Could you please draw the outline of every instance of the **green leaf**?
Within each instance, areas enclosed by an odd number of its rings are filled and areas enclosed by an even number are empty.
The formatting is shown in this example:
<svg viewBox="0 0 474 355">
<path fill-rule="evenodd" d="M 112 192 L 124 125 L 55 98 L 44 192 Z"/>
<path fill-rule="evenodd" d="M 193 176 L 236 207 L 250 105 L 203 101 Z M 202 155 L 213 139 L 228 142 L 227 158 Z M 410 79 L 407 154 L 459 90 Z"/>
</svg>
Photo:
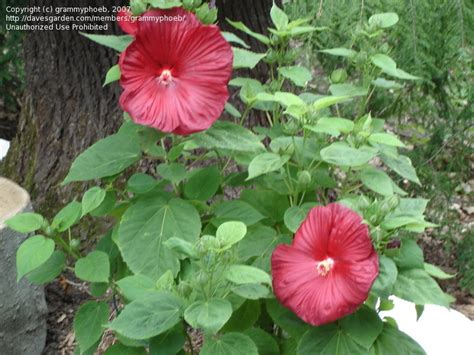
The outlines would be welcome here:
<svg viewBox="0 0 474 355">
<path fill-rule="evenodd" d="M 419 180 L 415 170 L 412 165 L 410 158 L 402 155 L 388 154 L 385 152 L 381 154 L 382 160 L 386 165 L 400 176 L 421 186 L 421 184 Z"/>
<path fill-rule="evenodd" d="M 446 273 L 438 267 L 429 263 L 424 263 L 424 269 L 430 276 L 443 280 L 450 279 L 456 276 L 456 275 Z"/>
<path fill-rule="evenodd" d="M 406 334 L 402 332 L 388 323 L 384 323 L 384 327 L 382 332 L 375 342 L 373 346 L 370 350 L 370 354 L 379 355 L 407 354 L 414 355 L 426 355 L 425 351 L 421 348 L 419 344 Z"/>
<path fill-rule="evenodd" d="M 399 18 L 397 14 L 393 12 L 388 12 L 386 13 L 378 13 L 371 16 L 368 21 L 369 25 L 374 26 L 380 28 L 388 28 L 394 26 L 399 20 Z"/>
<path fill-rule="evenodd" d="M 267 297 L 269 293 L 269 292 L 268 288 L 260 284 L 256 283 L 251 283 L 253 284 L 244 284 L 232 287 L 232 292 L 239 296 L 247 299 L 256 300 Z"/>
<path fill-rule="evenodd" d="M 434 304 L 448 307 L 451 301 L 451 297 L 445 294 L 434 280 L 430 277 L 428 273 L 422 269 L 411 269 L 409 270 L 403 270 L 399 272 L 396 282 L 394 286 L 393 294 L 403 299 L 419 305 Z"/>
<path fill-rule="evenodd" d="M 106 191 L 102 189 L 99 187 L 92 187 L 92 188 L 85 192 L 82 201 L 82 216 L 83 216 L 99 207 L 104 200 L 106 196 Z"/>
<path fill-rule="evenodd" d="M 315 354 L 336 355 L 367 355 L 368 351 L 362 346 L 357 343 L 351 336 L 334 324 L 330 324 L 312 328 L 303 335 L 298 344 L 297 353 L 299 355 Z"/>
<path fill-rule="evenodd" d="M 314 110 L 318 111 L 334 105 L 340 103 L 346 102 L 352 99 L 351 98 L 350 96 L 326 96 L 328 97 L 323 97 L 316 100 L 313 104 L 313 106 Z"/>
<path fill-rule="evenodd" d="M 115 134 L 97 142 L 82 153 L 75 159 L 68 174 L 63 183 L 64 184 L 76 181 L 86 181 L 116 175 L 135 163 L 141 158 L 141 148 L 138 142 L 125 134 Z"/>
<path fill-rule="evenodd" d="M 405 147 L 405 144 L 398 139 L 399 138 L 394 135 L 389 133 L 374 133 L 370 135 L 368 139 L 371 144 L 383 144 L 391 146 L 400 147 Z"/>
<path fill-rule="evenodd" d="M 345 317 L 339 321 L 342 330 L 350 336 L 357 343 L 367 349 L 369 349 L 382 331 L 383 327 L 383 323 L 376 311 L 366 306 L 362 306 L 357 312 Z"/>
<path fill-rule="evenodd" d="M 249 49 L 250 47 L 248 44 L 239 37 L 233 33 L 224 31 L 221 32 L 221 33 L 224 38 L 230 43 L 235 43 L 240 45 L 245 48 Z"/>
<path fill-rule="evenodd" d="M 378 54 L 373 55 L 371 58 L 372 63 L 376 66 L 383 70 L 385 72 L 390 72 L 396 70 L 397 65 L 395 61 L 390 57 L 387 55 L 378 53 Z"/>
<path fill-rule="evenodd" d="M 244 223 L 248 226 L 252 225 L 258 222 L 265 217 L 257 210 L 249 204 L 243 201 L 239 200 L 232 200 L 230 201 L 224 201 L 216 206 L 214 212 L 217 218 L 214 221 L 214 225 L 218 226 L 224 222 L 229 221 L 240 221 Z"/>
<path fill-rule="evenodd" d="M 424 269 L 424 261 L 423 252 L 414 239 L 404 238 L 401 243 L 401 246 L 399 250 L 399 254 L 393 258 L 399 269 Z"/>
<path fill-rule="evenodd" d="M 259 138 L 246 128 L 240 126 L 230 122 L 221 121 L 217 121 L 211 128 L 204 132 L 193 135 L 193 140 L 200 146 L 210 149 L 223 149 L 242 152 L 254 152 L 261 151 L 265 149 Z"/>
<path fill-rule="evenodd" d="M 80 34 L 89 39 L 104 46 L 114 49 L 119 52 L 123 52 L 133 40 L 133 36 L 127 35 L 116 36 L 114 35 L 105 35 L 91 34 L 80 32 Z"/>
<path fill-rule="evenodd" d="M 59 276 L 64 269 L 65 265 L 66 255 L 61 251 L 54 251 L 50 258 L 40 266 L 35 269 L 29 273 L 26 277 L 31 283 L 38 285 L 46 284 L 54 280 L 58 276 Z"/>
<path fill-rule="evenodd" d="M 107 302 L 101 302 L 91 301 L 82 305 L 77 312 L 74 321 L 74 327 L 75 337 L 80 347 L 82 353 L 94 345 L 101 337 L 104 330 L 103 326 L 107 323 L 109 315 L 109 308 Z"/>
<path fill-rule="evenodd" d="M 262 270 L 255 267 L 250 266 L 246 265 L 231 265 L 228 270 L 226 274 L 226 278 L 233 283 L 238 285 L 245 284 L 262 283 L 271 284 L 271 278 L 269 274 Z"/>
<path fill-rule="evenodd" d="M 119 80 L 121 76 L 121 73 L 119 65 L 118 64 L 111 67 L 106 74 L 106 77 L 103 86 L 105 86 L 111 83 Z"/>
<path fill-rule="evenodd" d="M 222 333 L 235 332 L 237 331 L 242 332 L 247 329 L 253 326 L 258 320 L 260 316 L 261 310 L 260 303 L 259 301 L 247 300 L 237 309 L 233 312 L 232 316 L 222 329 L 221 331 Z"/>
<path fill-rule="evenodd" d="M 241 118 L 242 116 L 240 112 L 238 111 L 236 107 L 231 104 L 232 103 L 227 102 L 225 105 L 225 111 L 231 115 L 232 116 L 236 118 Z"/>
<path fill-rule="evenodd" d="M 268 251 L 272 251 L 276 245 L 279 241 L 279 237 L 274 229 L 267 226 L 257 225 L 249 228 L 246 236 L 238 245 L 238 254 L 241 260 L 245 261 L 252 257 L 266 254 Z"/>
<path fill-rule="evenodd" d="M 298 339 L 309 329 L 312 327 L 309 324 L 305 323 L 292 312 L 288 309 L 284 307 L 275 299 L 266 299 L 266 308 L 273 321 L 285 331 L 292 337 Z"/>
<path fill-rule="evenodd" d="M 125 345 L 121 343 L 116 343 L 111 346 L 105 351 L 104 355 L 146 355 L 148 354 L 144 348 L 142 347 L 130 347 Z"/>
<path fill-rule="evenodd" d="M 175 276 L 179 269 L 179 262 L 177 257 L 162 243 L 172 237 L 180 238 L 191 243 L 195 242 L 200 234 L 201 228 L 200 218 L 196 209 L 189 203 L 180 199 L 174 199 L 167 201 L 161 197 L 152 195 L 139 200 L 126 211 L 122 218 L 118 233 L 118 244 L 125 262 L 134 273 L 148 276 L 155 280 L 168 270 L 172 270 Z"/>
<path fill-rule="evenodd" d="M 247 181 L 270 172 L 276 171 L 282 168 L 285 163 L 289 160 L 289 156 L 281 156 L 277 154 L 273 153 L 264 153 L 256 156 L 250 163 L 248 169 L 249 175 Z"/>
<path fill-rule="evenodd" d="M 257 33 L 249 29 L 246 25 L 241 22 L 235 22 L 228 19 L 227 18 L 227 22 L 233 26 L 235 28 L 241 31 L 254 38 L 267 45 L 271 44 L 270 43 L 270 39 L 266 36 L 263 35 L 259 33 Z"/>
<path fill-rule="evenodd" d="M 45 264 L 54 252 L 55 244 L 53 240 L 45 238 L 44 236 L 38 235 L 39 236 L 34 236 L 27 239 L 21 244 L 17 251 L 16 256 L 17 278 L 17 282 L 20 281 L 23 276 Z"/>
<path fill-rule="evenodd" d="M 185 196 L 189 199 L 197 200 L 206 201 L 215 195 L 220 185 L 220 173 L 218 167 L 212 166 L 197 171 L 193 171 L 191 176 L 188 180 L 184 186 L 184 192 Z"/>
<path fill-rule="evenodd" d="M 292 93 L 288 92 L 276 92 L 274 95 L 263 92 L 256 94 L 257 100 L 264 102 L 279 102 L 282 106 L 286 107 L 295 106 L 299 107 L 300 106 L 304 108 L 306 104 L 300 97 Z"/>
<path fill-rule="evenodd" d="M 76 201 L 73 201 L 67 205 L 57 213 L 52 222 L 51 226 L 61 232 L 65 231 L 78 222 L 81 217 L 82 213 L 82 204 Z"/>
<path fill-rule="evenodd" d="M 211 337 L 207 337 L 201 350 L 200 355 L 259 355 L 257 347 L 251 338 L 241 333 L 228 333 L 216 338 Z"/>
<path fill-rule="evenodd" d="M 180 182 L 186 178 L 187 173 L 185 168 L 183 164 L 177 163 L 170 163 L 172 164 L 163 163 L 158 166 L 156 170 L 159 175 L 165 179 L 170 181 L 175 184 L 179 183 Z"/>
<path fill-rule="evenodd" d="M 140 194 L 144 194 L 149 192 L 155 188 L 158 184 L 158 181 L 153 177 L 147 174 L 141 173 L 136 173 L 131 176 L 127 183 L 127 190 L 133 193 Z"/>
<path fill-rule="evenodd" d="M 387 80 L 379 77 L 379 78 L 376 79 L 372 81 L 372 83 L 374 86 L 386 89 L 399 89 L 403 88 L 403 85 L 391 80 Z"/>
<path fill-rule="evenodd" d="M 10 228 L 18 232 L 23 233 L 29 233 L 37 230 L 43 227 L 45 223 L 45 219 L 40 215 L 35 213 L 28 212 L 24 213 L 18 214 L 11 218 L 4 223 Z"/>
<path fill-rule="evenodd" d="M 351 132 L 354 128 L 354 122 L 350 120 L 342 118 L 334 117 L 324 117 L 319 119 L 315 125 L 305 125 L 305 128 L 317 133 L 324 133 L 329 134 L 336 137 L 343 133 L 346 134 Z"/>
<path fill-rule="evenodd" d="M 182 6 L 182 2 L 177 0 L 149 0 L 149 2 L 153 8 L 166 9 L 170 9 L 174 7 L 178 7 Z"/>
<path fill-rule="evenodd" d="M 182 301 L 176 296 L 168 292 L 156 292 L 147 294 L 127 305 L 113 322 L 108 325 L 111 329 L 131 339 L 147 339 L 163 333 L 173 327 L 180 321 L 180 317 L 182 313 Z"/>
<path fill-rule="evenodd" d="M 243 190 L 240 195 L 241 200 L 245 201 L 251 205 L 267 218 L 271 218 L 275 222 L 279 222 L 283 220 L 284 213 L 289 206 L 289 203 L 287 197 L 278 193 L 274 191 L 261 189 Z"/>
<path fill-rule="evenodd" d="M 187 308 L 184 313 L 184 318 L 194 329 L 202 329 L 205 333 L 209 332 L 213 334 L 217 333 L 224 325 L 228 321 L 232 314 L 232 307 L 229 301 L 222 299 L 214 299 L 216 298 L 205 301 L 199 301 L 195 302 L 188 307 Z"/>
<path fill-rule="evenodd" d="M 335 56 L 340 56 L 344 57 L 351 58 L 355 57 L 357 54 L 357 52 L 351 49 L 343 48 L 334 48 L 330 49 L 325 49 L 318 51 L 320 52 L 328 54 Z"/>
<path fill-rule="evenodd" d="M 372 56 L 371 60 L 374 65 L 380 68 L 383 72 L 387 74 L 401 79 L 412 80 L 418 79 L 419 78 L 409 74 L 402 70 L 397 68 L 396 62 L 389 56 L 384 54 L 379 53 Z"/>
<path fill-rule="evenodd" d="M 121 293 L 126 299 L 130 301 L 134 301 L 142 297 L 146 294 L 150 292 L 155 292 L 158 290 L 155 286 L 156 282 L 150 278 L 146 276 L 137 274 L 137 275 L 128 276 L 116 282 L 116 283 L 119 288 Z"/>
<path fill-rule="evenodd" d="M 186 337 L 182 328 L 179 324 L 169 331 L 159 335 L 155 337 L 150 340 L 149 355 L 165 355 L 169 354 L 172 355 L 176 354 L 182 350 L 186 341 Z"/>
<path fill-rule="evenodd" d="M 232 47 L 234 57 L 233 62 L 233 68 L 236 69 L 246 68 L 253 69 L 266 55 L 266 53 L 255 53 L 245 49 L 238 48 Z"/>
<path fill-rule="evenodd" d="M 172 237 L 164 241 L 164 245 L 169 249 L 177 253 L 177 254 L 181 254 L 181 256 L 190 257 L 195 257 L 195 252 L 193 246 L 193 244 L 180 238 Z"/>
<path fill-rule="evenodd" d="M 269 333 L 259 328 L 251 328 L 244 331 L 244 334 L 250 337 L 257 346 L 259 355 L 280 355 L 278 344 L 273 336 Z"/>
<path fill-rule="evenodd" d="M 75 273 L 77 277 L 83 280 L 91 282 L 108 282 L 110 274 L 110 267 L 109 258 L 107 254 L 101 251 L 93 251 L 83 258 L 78 259 L 75 266 Z"/>
<path fill-rule="evenodd" d="M 329 90 L 333 96 L 345 96 L 349 97 L 362 96 L 366 96 L 368 93 L 368 88 L 366 87 L 358 87 L 351 84 L 344 83 L 342 84 L 334 84 L 330 85 Z"/>
<path fill-rule="evenodd" d="M 395 262 L 391 259 L 383 255 L 379 255 L 379 274 L 372 287 L 371 291 L 377 295 L 381 297 L 387 297 L 391 294 L 393 286 L 395 283 L 397 278 L 398 272 Z"/>
<path fill-rule="evenodd" d="M 286 78 L 292 81 L 296 85 L 301 87 L 305 87 L 310 80 L 312 79 L 312 75 L 310 71 L 306 68 L 301 66 L 287 66 L 285 67 L 279 67 L 278 70 L 281 75 Z"/>
<path fill-rule="evenodd" d="M 223 223 L 219 226 L 216 233 L 216 237 L 219 242 L 221 249 L 228 249 L 234 245 L 244 238 L 247 232 L 247 228 L 245 224 L 241 222 L 235 221 L 231 221 Z"/>
<path fill-rule="evenodd" d="M 315 204 L 305 204 L 301 206 L 293 206 L 287 209 L 284 216 L 284 221 L 285 225 L 291 232 L 295 233 L 300 226 L 303 221 L 307 216 L 311 208 L 315 207 Z"/>
<path fill-rule="evenodd" d="M 289 20 L 289 19 L 285 12 L 281 9 L 274 3 L 271 9 L 270 14 L 271 19 L 277 30 L 284 30 L 288 26 Z"/>
<path fill-rule="evenodd" d="M 336 142 L 321 150 L 320 154 L 322 159 L 328 163 L 335 165 L 350 166 L 357 166 L 362 165 L 368 162 L 377 155 L 377 149 L 371 148 L 364 146 L 360 148 L 354 148 L 342 142 Z"/>
<path fill-rule="evenodd" d="M 92 211 L 90 213 L 91 216 L 96 217 L 103 216 L 109 214 L 114 208 L 117 201 L 116 200 L 116 195 L 114 191 L 108 191 L 105 196 L 104 200 L 99 207 Z"/>
<path fill-rule="evenodd" d="M 393 182 L 391 179 L 384 171 L 371 166 L 363 169 L 360 173 L 360 178 L 362 182 L 366 187 L 375 192 L 384 196 L 389 196 L 394 193 L 393 188 Z"/>
</svg>

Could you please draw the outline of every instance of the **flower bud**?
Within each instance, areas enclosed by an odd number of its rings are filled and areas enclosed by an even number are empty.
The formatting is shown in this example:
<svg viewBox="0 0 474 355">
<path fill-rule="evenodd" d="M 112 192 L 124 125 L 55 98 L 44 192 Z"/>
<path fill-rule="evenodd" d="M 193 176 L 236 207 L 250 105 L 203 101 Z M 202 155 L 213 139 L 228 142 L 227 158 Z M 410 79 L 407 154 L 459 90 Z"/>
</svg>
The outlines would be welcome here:
<svg viewBox="0 0 474 355">
<path fill-rule="evenodd" d="M 304 171 L 299 171 L 297 174 L 298 184 L 303 187 L 307 187 L 311 182 L 312 178 L 310 172 L 306 171 L 308 170 L 302 170 Z"/>
<path fill-rule="evenodd" d="M 331 73 L 331 77 L 330 78 L 332 83 L 336 84 L 340 83 L 344 83 L 347 79 L 348 77 L 347 73 L 345 69 L 336 69 Z"/>
<path fill-rule="evenodd" d="M 184 281 L 181 281 L 177 287 L 177 289 L 180 295 L 185 298 L 189 297 L 192 291 L 192 287 L 191 286 L 188 282 Z"/>
<path fill-rule="evenodd" d="M 70 243 L 69 244 L 70 248 L 75 250 L 79 248 L 80 244 L 80 241 L 77 239 L 71 239 Z"/>
</svg>

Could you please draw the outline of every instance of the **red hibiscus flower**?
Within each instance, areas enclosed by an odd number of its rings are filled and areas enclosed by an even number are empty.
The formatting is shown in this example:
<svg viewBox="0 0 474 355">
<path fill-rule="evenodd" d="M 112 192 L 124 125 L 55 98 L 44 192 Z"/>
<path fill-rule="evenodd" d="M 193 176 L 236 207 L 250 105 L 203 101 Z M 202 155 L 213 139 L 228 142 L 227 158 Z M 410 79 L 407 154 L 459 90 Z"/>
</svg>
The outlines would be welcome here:
<svg viewBox="0 0 474 355">
<path fill-rule="evenodd" d="M 136 123 L 153 127 L 164 132 L 171 132 L 182 135 L 205 130 L 220 116 L 228 99 L 228 90 L 227 85 L 231 77 L 233 57 L 231 47 L 221 34 L 219 28 L 214 25 L 202 25 L 194 15 L 181 8 L 175 8 L 168 10 L 150 10 L 141 15 L 136 22 L 137 27 L 134 40 L 121 55 L 119 62 L 121 73 L 120 84 L 124 90 L 120 98 L 120 104 L 123 110 L 129 113 Z"/>
<path fill-rule="evenodd" d="M 362 219 L 357 213 L 337 203 L 333 203 L 325 207 L 316 207 L 312 209 L 296 233 L 292 245 L 279 245 L 273 253 L 271 260 L 274 292 L 279 301 L 306 322 L 316 326 L 334 321 L 353 312 L 367 299 L 369 291 L 378 274 L 378 257 L 373 247 L 366 224 L 362 224 Z"/>
<path fill-rule="evenodd" d="M 138 29 L 138 21 L 136 17 L 133 17 L 131 12 L 123 9 L 118 12 L 117 13 L 117 21 L 119 25 L 120 28 L 125 32 L 131 35 L 135 35 Z"/>
</svg>

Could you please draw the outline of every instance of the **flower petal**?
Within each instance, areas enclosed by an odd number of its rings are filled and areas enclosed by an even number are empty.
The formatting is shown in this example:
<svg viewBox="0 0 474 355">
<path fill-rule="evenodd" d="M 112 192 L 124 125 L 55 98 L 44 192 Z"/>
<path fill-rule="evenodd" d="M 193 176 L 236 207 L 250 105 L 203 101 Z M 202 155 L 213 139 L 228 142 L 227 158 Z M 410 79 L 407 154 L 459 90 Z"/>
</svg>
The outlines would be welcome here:
<svg viewBox="0 0 474 355">
<path fill-rule="evenodd" d="M 117 12 L 117 21 L 119 26 L 124 32 L 129 34 L 131 35 L 135 35 L 138 30 L 138 24 L 134 17 L 132 17 L 132 15 L 130 11 L 124 10 L 120 10 L 122 11 Z"/>
<path fill-rule="evenodd" d="M 328 250 L 328 254 L 338 258 L 339 260 L 354 261 L 363 260 L 369 257 L 373 252 L 373 245 L 369 235 L 368 226 L 362 223 L 362 217 L 352 210 L 340 204 L 334 203 L 326 207 L 331 209 L 333 223 L 329 239 Z"/>
<path fill-rule="evenodd" d="M 328 207 L 319 206 L 310 210 L 307 216 L 296 233 L 293 242 L 294 247 L 307 253 L 313 256 L 315 260 L 324 260 L 327 256 L 329 239 L 333 225 L 333 220 L 331 211 Z"/>
</svg>

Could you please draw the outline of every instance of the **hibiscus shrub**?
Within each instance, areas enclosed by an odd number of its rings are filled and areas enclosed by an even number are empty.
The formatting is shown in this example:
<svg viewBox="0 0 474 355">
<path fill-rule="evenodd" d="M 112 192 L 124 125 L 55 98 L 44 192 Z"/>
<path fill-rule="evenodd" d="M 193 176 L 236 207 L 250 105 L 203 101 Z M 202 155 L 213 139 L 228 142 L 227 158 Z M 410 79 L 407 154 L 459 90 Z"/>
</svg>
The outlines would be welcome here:
<svg viewBox="0 0 474 355">
<path fill-rule="evenodd" d="M 242 23 L 229 21 L 235 27 L 268 46 L 266 53 L 252 53 L 246 43 L 234 34 L 221 32 L 215 24 L 217 10 L 199 1 L 152 1 L 153 6 L 136 1 L 130 13 L 123 11 L 118 17 L 124 36 L 86 35 L 91 39 L 121 52 L 119 63 L 107 73 L 106 83 L 119 80 L 123 90 L 119 103 L 126 113 L 120 131 L 94 144 L 76 158 L 64 182 L 101 181 L 84 194 L 81 201 L 72 201 L 49 222 L 39 214 L 25 213 L 8 220 L 8 226 L 21 232 L 38 232 L 23 243 L 17 253 L 18 279 L 25 277 L 35 285 L 53 281 L 69 264 L 79 279 L 90 282 L 90 293 L 97 298 L 82 305 L 75 316 L 74 327 L 79 353 L 94 353 L 105 329 L 111 329 L 117 340 L 107 352 L 111 354 L 174 354 L 178 353 L 225 354 L 424 354 L 417 343 L 398 329 L 395 321 L 378 313 L 392 308 L 391 294 L 414 303 L 420 312 L 425 304 L 449 305 L 452 299 L 444 293 L 432 277 L 450 277 L 434 266 L 424 263 L 422 251 L 416 243 L 416 234 L 433 225 L 423 219 L 427 200 L 409 197 L 399 186 L 400 180 L 420 184 L 410 160 L 399 151 L 405 146 L 395 135 L 384 131 L 384 121 L 365 112 L 355 117 L 339 117 L 339 112 L 359 94 L 346 89 L 343 95 L 321 95 L 308 92 L 307 83 L 313 78 L 310 70 L 294 63 L 299 53 L 293 43 L 320 30 L 299 19 L 292 21 L 275 5 L 270 12 L 273 25 L 268 36 L 253 32 Z M 71 228 L 87 216 L 112 218 L 114 225 L 90 252 L 82 251 L 78 239 L 72 237 Z M 253 78 L 235 77 L 229 82 L 241 93 L 242 113 L 228 102 L 228 85 L 233 68 L 254 68 L 260 61 L 267 64 L 271 79 L 264 84 Z M 381 80 L 398 69 L 385 53 L 372 53 L 370 71 Z M 156 174 L 129 173 L 143 159 L 156 163 Z M 250 114 L 258 110 L 269 121 L 266 126 L 244 127 Z M 384 14 L 365 27 L 368 37 L 384 28 Z M 225 108 L 234 120 L 218 120 Z M 331 49 L 329 54 L 348 54 L 350 49 Z"/>
</svg>

